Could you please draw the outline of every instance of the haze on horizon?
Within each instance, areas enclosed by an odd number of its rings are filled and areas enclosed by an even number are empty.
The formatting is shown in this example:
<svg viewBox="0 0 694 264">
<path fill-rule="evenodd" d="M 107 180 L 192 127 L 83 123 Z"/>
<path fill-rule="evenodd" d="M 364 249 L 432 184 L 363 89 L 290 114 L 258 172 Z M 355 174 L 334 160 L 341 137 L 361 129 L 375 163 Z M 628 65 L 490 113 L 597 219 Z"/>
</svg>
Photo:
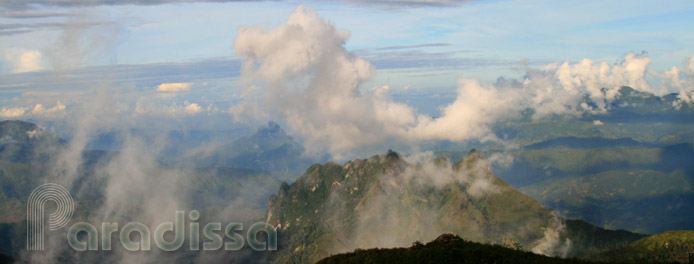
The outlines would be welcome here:
<svg viewBox="0 0 694 264">
<path fill-rule="evenodd" d="M 621 85 L 660 95 L 679 92 L 682 102 L 691 102 L 693 59 L 692 39 L 693 22 L 686 16 L 694 7 L 688 1 L 630 4 L 595 2 L 569 3 L 497 1 L 324 1 L 301 4 L 290 2 L 145 2 L 124 2 L 39 1 L 5 1 L 0 8 L 0 75 L 0 118 L 33 120 L 69 139 L 88 124 L 90 130 L 102 132 L 120 128 L 175 130 L 249 131 L 268 121 L 275 121 L 304 143 L 309 152 L 328 152 L 340 161 L 352 156 L 381 152 L 384 147 L 408 145 L 432 141 L 498 140 L 489 131 L 494 122 L 517 118 L 521 109 L 534 108 L 539 119 L 546 115 L 606 110 L 606 106 L 580 107 L 581 97 L 611 101 Z M 341 66 L 340 57 L 350 60 Z M 611 91 L 601 95 L 600 88 Z"/>
</svg>

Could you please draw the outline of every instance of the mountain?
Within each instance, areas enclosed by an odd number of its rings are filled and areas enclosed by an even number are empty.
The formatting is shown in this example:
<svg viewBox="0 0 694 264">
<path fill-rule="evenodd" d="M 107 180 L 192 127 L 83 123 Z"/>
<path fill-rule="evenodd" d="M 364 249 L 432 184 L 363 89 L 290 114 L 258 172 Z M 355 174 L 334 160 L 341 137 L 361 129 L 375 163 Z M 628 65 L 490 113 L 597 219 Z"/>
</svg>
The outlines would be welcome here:
<svg viewBox="0 0 694 264">
<path fill-rule="evenodd" d="M 691 220 L 694 215 L 694 163 L 694 147 L 687 143 L 663 146 L 645 146 L 638 144 L 630 144 L 631 146 L 579 147 L 560 146 L 549 144 L 534 144 L 542 147 L 527 148 L 514 152 L 514 164 L 507 168 L 494 168 L 496 173 L 524 193 L 539 201 L 543 206 L 554 209 L 571 218 L 579 218 L 609 229 L 619 228 L 644 233 L 655 233 L 676 229 L 694 229 L 694 224 Z M 591 146 L 590 142 L 582 146 Z M 623 142 L 631 142 L 628 140 L 619 140 Z"/>
<path fill-rule="evenodd" d="M 611 261 L 617 259 L 634 263 L 694 263 L 694 235 L 694 231 L 668 231 L 666 232 L 646 237 L 623 246 L 614 248 L 596 255 L 594 259 L 605 261 Z"/>
<path fill-rule="evenodd" d="M 576 254 L 571 243 L 585 244 L 587 236 L 570 236 L 563 219 L 543 208 L 538 202 L 514 189 L 491 173 L 489 163 L 480 152 L 473 149 L 461 160 L 451 165 L 447 158 L 412 160 L 406 160 L 390 150 L 386 155 L 351 161 L 341 165 L 330 162 L 322 165 L 314 164 L 293 184 L 282 183 L 278 194 L 270 197 L 266 221 L 276 227 L 279 232 L 279 250 L 274 256 L 276 263 L 304 263 L 317 261 L 332 254 L 351 251 L 358 248 L 404 247 L 415 241 L 426 241 L 434 239 L 437 234 L 450 232 L 472 241 L 498 244 L 512 248 L 528 250 L 549 255 L 571 256 Z M 627 236 L 602 246 L 607 247 L 641 238 Z M 606 231 L 610 236 L 612 231 Z"/>
<path fill-rule="evenodd" d="M 0 147 L 3 151 L 0 157 L 0 242 L 0 253 L 19 259 L 23 250 L 26 246 L 26 202 L 32 190 L 50 179 L 51 173 L 55 171 L 54 159 L 61 155 L 68 143 L 54 134 L 43 130 L 34 124 L 20 121 L 0 121 Z M 143 175 L 179 175 L 180 184 L 175 184 L 175 189 L 180 197 L 186 197 L 179 206 L 186 207 L 180 209 L 194 208 L 204 215 L 222 217 L 226 214 L 233 212 L 234 221 L 256 221 L 262 219 L 266 211 L 265 206 L 268 198 L 280 186 L 280 181 L 275 177 L 264 172 L 243 168 L 178 168 L 153 160 L 145 163 L 153 165 L 138 168 Z M 115 151 L 86 150 L 81 153 L 82 162 L 78 166 L 72 186 L 64 186 L 70 191 L 75 203 L 74 221 L 84 220 L 96 217 L 106 202 L 109 177 L 119 177 L 118 173 L 109 170 L 109 165 L 121 157 L 124 153 Z M 136 213 L 144 203 L 135 200 L 127 209 L 134 214 L 123 217 L 137 217 Z M 225 219 L 215 219 L 229 221 Z"/>
<path fill-rule="evenodd" d="M 15 120 L 0 121 L 0 159 L 18 162 L 26 162 L 30 160 L 34 160 L 45 161 L 52 152 L 57 150 L 57 148 L 64 146 L 66 142 L 53 133 L 45 131 L 32 123 Z"/>
<path fill-rule="evenodd" d="M 261 127 L 253 134 L 249 136 L 239 138 L 230 143 L 216 148 L 209 153 L 200 154 L 191 158 L 196 167 L 223 167 L 246 168 L 270 173 L 282 179 L 289 180 L 294 180 L 295 175 L 300 175 L 305 168 L 311 165 L 311 161 L 307 158 L 303 158 L 304 148 L 290 136 L 277 124 L 273 122 L 269 122 L 266 126 Z"/>
<path fill-rule="evenodd" d="M 593 148 L 620 147 L 644 147 L 653 146 L 654 144 L 641 143 L 630 138 L 613 139 L 596 137 L 585 138 L 581 137 L 560 137 L 532 144 L 524 147 L 525 150 L 535 149 L 558 148 L 586 149 Z"/>
<path fill-rule="evenodd" d="M 572 259 L 565 259 L 557 257 L 550 257 L 529 252 L 512 249 L 498 245 L 482 244 L 465 240 L 453 234 L 447 233 L 426 244 L 415 242 L 410 248 L 372 249 L 358 249 L 352 252 L 334 255 L 321 260 L 317 264 L 365 263 L 396 263 L 400 264 L 409 263 L 425 264 L 454 263 L 477 263 L 482 264 L 487 263 L 491 264 L 496 263 L 595 263 L 586 260 Z"/>
<path fill-rule="evenodd" d="M 497 137 L 525 146 L 545 141 L 560 140 L 575 138 L 601 138 L 611 140 L 630 139 L 645 145 L 672 145 L 682 143 L 694 143 L 694 130 L 691 129 L 694 124 L 694 108 L 692 104 L 679 102 L 676 94 L 670 94 L 659 96 L 646 92 L 637 91 L 626 86 L 620 89 L 614 100 L 608 103 L 606 109 L 602 110 L 569 112 L 564 114 L 554 114 L 540 118 L 535 117 L 533 108 L 522 112 L 520 118 L 498 122 L 493 125 L 493 130 Z M 583 105 L 597 107 L 596 103 L 585 97 Z M 609 144 L 620 143 L 624 146 L 635 143 L 626 141 L 622 142 L 608 142 Z M 589 143 L 598 142 L 594 140 Z"/>
<path fill-rule="evenodd" d="M 678 102 L 678 94 L 674 93 L 658 96 L 648 92 L 639 91 L 627 86 L 623 86 L 619 91 L 619 93 L 615 99 L 610 105 L 611 109 L 607 115 L 603 115 L 605 120 L 611 121 L 613 120 L 621 122 L 690 122 L 694 122 L 694 109 L 690 104 Z"/>
<path fill-rule="evenodd" d="M 571 238 L 571 255 L 581 258 L 592 259 L 594 255 L 609 249 L 621 246 L 626 245 L 630 242 L 638 240 L 647 237 L 647 235 L 637 233 L 633 233 L 625 230 L 609 230 L 595 226 L 585 221 L 576 219 L 565 219 L 566 230 L 566 236 Z M 616 261 L 622 261 L 617 259 Z"/>
</svg>

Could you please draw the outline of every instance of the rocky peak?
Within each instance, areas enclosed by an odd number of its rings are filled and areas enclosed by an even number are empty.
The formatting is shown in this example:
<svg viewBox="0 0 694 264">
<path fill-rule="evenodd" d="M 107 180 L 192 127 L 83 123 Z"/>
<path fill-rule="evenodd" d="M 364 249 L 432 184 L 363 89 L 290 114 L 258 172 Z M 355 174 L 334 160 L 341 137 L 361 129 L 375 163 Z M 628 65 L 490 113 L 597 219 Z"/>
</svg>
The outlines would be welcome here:
<svg viewBox="0 0 694 264">
<path fill-rule="evenodd" d="M 440 244 L 450 244 L 461 240 L 463 239 L 454 234 L 449 232 L 442 234 L 433 241 Z"/>
<path fill-rule="evenodd" d="M 390 148 L 387 152 L 386 157 L 386 159 L 399 159 L 400 157 L 400 155 L 396 152 L 391 149 Z"/>
<path fill-rule="evenodd" d="M 467 153 L 466 158 L 471 159 L 484 159 L 484 158 L 483 154 L 479 151 L 477 149 L 473 148 Z"/>
</svg>

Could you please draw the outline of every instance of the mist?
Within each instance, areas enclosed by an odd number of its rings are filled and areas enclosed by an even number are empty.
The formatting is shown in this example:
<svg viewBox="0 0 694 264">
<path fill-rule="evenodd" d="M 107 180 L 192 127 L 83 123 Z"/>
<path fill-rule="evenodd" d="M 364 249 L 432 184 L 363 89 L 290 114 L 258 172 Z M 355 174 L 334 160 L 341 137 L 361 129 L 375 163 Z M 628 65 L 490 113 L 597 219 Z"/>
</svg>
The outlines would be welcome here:
<svg viewBox="0 0 694 264">
<path fill-rule="evenodd" d="M 662 95 L 673 92 L 680 92 L 680 99 L 672 107 L 691 102 L 688 96 L 691 92 L 691 71 L 692 59 L 687 60 L 684 66 L 675 66 L 661 75 L 648 70 L 651 60 L 646 53 L 628 53 L 615 64 L 598 63 L 586 58 L 577 63 L 557 62 L 536 69 L 526 65 L 523 79 L 509 81 L 501 78 L 495 83 L 488 83 L 475 79 L 462 78 L 458 79 L 456 96 L 452 103 L 440 107 L 440 116 L 436 117 L 418 113 L 412 106 L 393 100 L 388 91 L 388 86 L 366 87 L 362 85 L 371 78 L 375 70 L 371 64 L 344 48 L 350 34 L 322 18 L 309 6 L 299 6 L 289 17 L 285 23 L 269 29 L 261 26 L 241 26 L 234 44 L 235 52 L 245 58 L 241 75 L 241 102 L 228 109 L 237 120 L 277 120 L 286 123 L 289 131 L 301 137 L 310 152 L 328 151 L 337 161 L 356 155 L 374 154 L 374 145 L 401 146 L 406 149 L 423 142 L 446 140 L 457 142 L 473 140 L 490 141 L 503 141 L 494 135 L 490 127 L 497 122 L 521 118 L 522 110 L 533 109 L 533 119 L 542 119 L 558 113 L 579 116 L 583 113 L 606 113 L 623 86 L 629 86 L 637 90 Z M 595 105 L 584 103 L 588 97 Z M 652 86 L 649 81 L 658 83 Z"/>
<path fill-rule="evenodd" d="M 28 137 L 66 135 L 57 148 L 44 150 L 50 158 L 41 161 L 39 183 L 56 183 L 68 188 L 76 199 L 78 209 L 72 222 L 83 221 L 99 226 L 103 222 L 140 222 L 151 227 L 173 220 L 176 210 L 199 210 L 202 221 L 249 223 L 264 218 L 269 195 L 278 191 L 281 180 L 291 181 L 302 175 L 285 165 L 281 173 L 202 162 L 216 154 L 231 141 L 253 133 L 254 128 L 271 121 L 286 129 L 290 142 L 283 146 L 302 146 L 301 162 L 345 161 L 368 156 L 391 147 L 409 154 L 391 165 L 372 187 L 366 200 L 350 212 L 349 195 L 362 191 L 336 183 L 328 198 L 328 210 L 320 212 L 326 228 L 348 231 L 338 233 L 328 248 L 329 253 L 347 252 L 359 248 L 410 246 L 413 241 L 430 241 L 442 233 L 455 231 L 465 239 L 508 246 L 517 242 L 532 252 L 552 256 L 567 256 L 573 242 L 565 238 L 564 218 L 556 212 L 544 211 L 534 199 L 531 207 L 543 213 L 492 227 L 485 226 L 483 210 L 472 208 L 487 198 L 521 194 L 490 173 L 490 167 L 509 168 L 514 162 L 513 150 L 521 148 L 517 143 L 494 132 L 494 124 L 526 118 L 540 121 L 560 115 L 577 116 L 609 113 L 623 86 L 661 96 L 678 93 L 671 110 L 694 104 L 694 55 L 660 73 L 649 68 L 653 62 L 647 52 L 627 52 L 612 64 L 591 59 L 557 62 L 538 67 L 519 60 L 522 77 L 508 80 L 501 76 L 495 83 L 460 77 L 454 84 L 454 97 L 434 114 L 424 114 L 407 102 L 392 98 L 394 88 L 386 84 L 371 85 L 379 70 L 346 46 L 352 34 L 320 15 L 308 5 L 299 5 L 283 22 L 274 26 L 248 25 L 227 29 L 237 34 L 229 49 L 232 62 L 242 64 L 239 77 L 234 68 L 197 79 L 195 69 L 182 67 L 185 72 L 165 80 L 138 76 L 129 81 L 90 66 L 116 62 L 118 44 L 129 35 L 125 26 L 116 21 L 100 21 L 98 16 L 79 14 L 69 17 L 54 42 L 42 50 L 18 49 L 5 58 L 13 73 L 54 88 L 23 91 L 0 108 L 0 118 L 31 120 L 47 129 L 29 133 Z M 115 263 L 170 262 L 184 257 L 192 262 L 243 260 L 259 257 L 249 250 L 221 253 L 181 251 L 172 254 L 156 249 L 145 252 L 129 252 L 115 243 L 114 250 L 106 252 L 75 252 L 64 242 L 65 230 L 51 234 L 46 252 L 21 252 L 29 262 L 51 262 L 57 258 L 71 261 Z M 498 149 L 486 159 L 474 152 L 458 164 L 427 150 L 443 141 L 461 145 L 471 142 L 493 143 Z M 171 133 L 190 135 L 195 129 L 216 134 L 198 142 L 183 142 Z M 356 178 L 358 169 L 372 160 L 359 160 L 342 165 Z M 96 147 L 99 138 L 107 134 L 118 144 Z M 354 213 L 353 222 L 345 222 L 344 215 Z M 450 204 L 473 209 L 455 211 Z M 420 44 L 409 48 L 445 46 Z M 605 126 L 601 120 L 591 121 L 596 126 Z"/>
</svg>

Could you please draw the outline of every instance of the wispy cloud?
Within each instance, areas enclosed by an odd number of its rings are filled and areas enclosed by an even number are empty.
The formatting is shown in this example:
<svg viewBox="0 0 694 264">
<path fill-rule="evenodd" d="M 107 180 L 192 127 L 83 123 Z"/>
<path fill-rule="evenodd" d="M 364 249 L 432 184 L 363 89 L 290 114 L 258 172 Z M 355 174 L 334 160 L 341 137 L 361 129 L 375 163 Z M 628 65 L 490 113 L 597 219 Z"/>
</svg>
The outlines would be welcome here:
<svg viewBox="0 0 694 264">
<path fill-rule="evenodd" d="M 193 85 L 193 83 L 163 83 L 157 86 L 157 91 L 160 92 L 179 92 L 190 91 L 190 90 Z"/>
<path fill-rule="evenodd" d="M 256 0 L 150 0 L 125 0 L 121 1 L 117 0 L 94 0 L 90 1 L 70 0 L 30 0 L 26 1 L 22 0 L 8 0 L 0 2 L 0 6 L 4 7 L 11 10 L 22 10 L 29 9 L 33 6 L 39 5 L 57 7 L 83 7 L 105 5 L 156 5 L 172 3 L 184 3 L 207 2 L 247 2 L 258 1 Z"/>
<path fill-rule="evenodd" d="M 69 13 L 57 12 L 35 11 L 26 11 L 22 12 L 8 12 L 0 13 L 1 17 L 17 19 L 32 19 L 39 18 L 60 17 L 64 17 L 71 16 Z"/>
<path fill-rule="evenodd" d="M 19 90 L 40 91 L 50 91 L 65 88 L 81 89 L 99 83 L 99 79 L 94 79 L 93 76 L 110 76 L 119 83 L 132 83 L 152 87 L 157 87 L 161 84 L 169 83 L 202 81 L 212 79 L 222 79 L 238 77 L 240 73 L 241 61 L 231 58 L 213 58 L 186 62 L 142 64 L 137 65 L 123 64 L 118 64 L 77 68 L 58 72 L 70 76 L 59 83 L 55 83 L 52 77 L 57 73 L 53 71 L 18 73 L 0 75 L 0 92 L 15 92 Z"/>
<path fill-rule="evenodd" d="M 7 118 L 22 118 L 26 117 L 37 118 L 44 118 L 48 117 L 53 118 L 64 115 L 66 106 L 59 102 L 58 101 L 55 105 L 49 108 L 44 107 L 43 104 L 37 104 L 30 108 L 28 107 L 4 107 L 0 109 L 0 117 Z"/>
<path fill-rule="evenodd" d="M 351 2 L 364 5 L 368 5 L 375 6 L 383 8 L 393 8 L 416 7 L 444 7 L 455 6 L 475 1 L 476 0 L 346 0 L 347 2 Z"/>
<path fill-rule="evenodd" d="M 216 2 L 247 2 L 270 1 L 279 1 L 277 0 L 126 0 L 122 1 L 114 0 L 94 0 L 90 1 L 70 0 L 5 0 L 0 5 L 8 9 L 20 10 L 29 8 L 33 5 L 68 7 L 93 6 L 102 5 L 154 5 L 174 3 Z M 423 7 L 438 7 L 455 6 L 473 1 L 475 0 L 341 0 L 341 1 L 363 5 L 377 6 L 383 8 Z"/>
<path fill-rule="evenodd" d="M 64 24 L 62 23 L 39 23 L 31 24 L 14 23 L 10 24 L 0 24 L 0 35 L 12 35 L 26 33 L 38 30 L 53 30 L 62 28 Z"/>
<path fill-rule="evenodd" d="M 367 60 L 379 70 L 394 69 L 419 68 L 426 68 L 430 70 L 436 70 L 448 68 L 453 68 L 460 70 L 470 67 L 499 66 L 511 66 L 519 64 L 517 60 L 494 58 L 465 57 L 460 55 L 471 51 L 455 51 L 433 52 L 415 49 L 411 50 L 387 49 L 384 51 L 360 50 L 353 52 L 357 55 Z"/>
<path fill-rule="evenodd" d="M 411 49 L 417 48 L 432 47 L 440 47 L 451 46 L 451 44 L 445 43 L 428 43 L 424 44 L 413 45 L 395 46 L 390 46 L 371 49 L 377 51 L 390 50 Z"/>
</svg>

